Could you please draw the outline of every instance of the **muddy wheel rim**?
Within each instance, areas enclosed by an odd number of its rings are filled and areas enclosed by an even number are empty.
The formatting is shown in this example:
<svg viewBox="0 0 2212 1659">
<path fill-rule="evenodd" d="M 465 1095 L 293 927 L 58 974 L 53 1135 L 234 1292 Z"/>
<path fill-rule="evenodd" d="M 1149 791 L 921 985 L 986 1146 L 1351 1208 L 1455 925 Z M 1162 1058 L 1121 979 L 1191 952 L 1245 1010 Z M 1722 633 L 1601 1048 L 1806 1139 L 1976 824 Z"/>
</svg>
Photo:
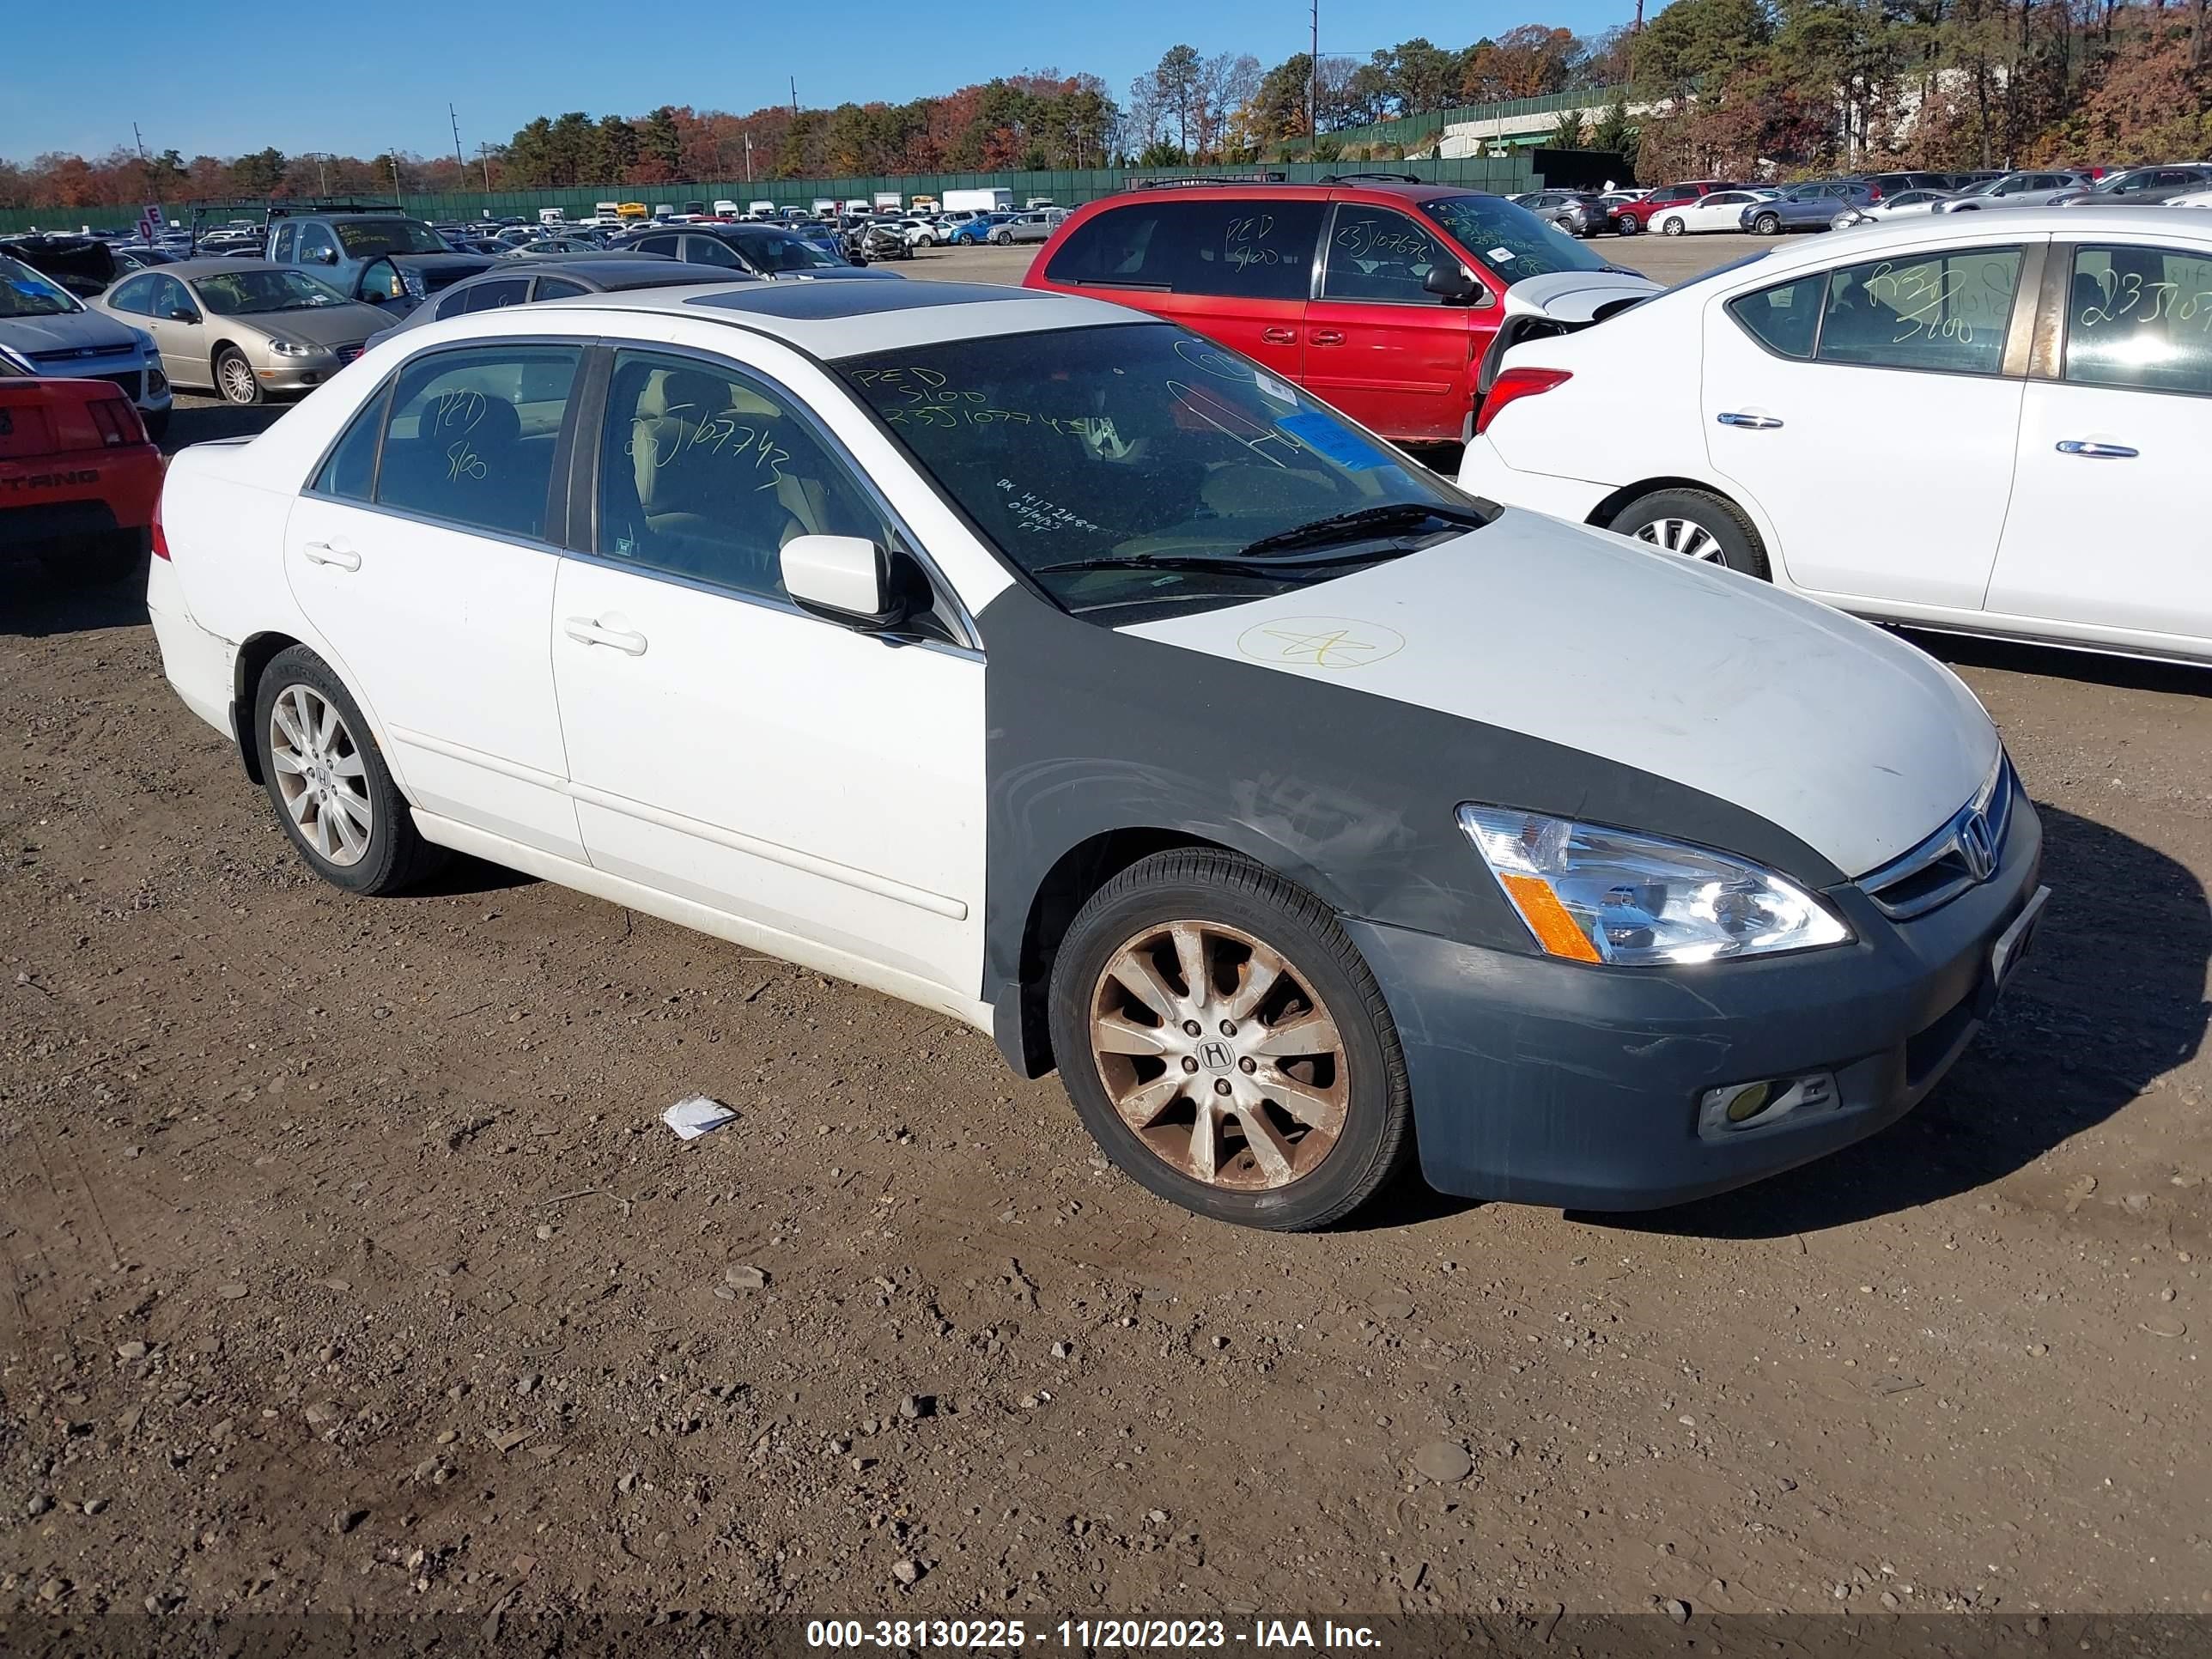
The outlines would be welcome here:
<svg viewBox="0 0 2212 1659">
<path fill-rule="evenodd" d="M 375 812 L 368 793 L 365 763 L 353 734 L 334 705 L 312 687 L 295 684 L 278 694 L 270 721 L 270 757 L 280 796 L 296 829 L 319 856 L 335 866 L 352 866 L 366 854 L 373 833 Z"/>
<path fill-rule="evenodd" d="M 1637 539 L 1657 546 L 1663 550 L 1700 562 L 1724 562 L 1723 545 L 1709 530 L 1694 521 L 1681 518 L 1663 518 L 1639 526 L 1634 533 Z"/>
<path fill-rule="evenodd" d="M 240 357 L 233 356 L 226 358 L 222 366 L 222 390 L 227 399 L 234 403 L 247 403 L 252 400 L 257 386 L 251 367 Z"/>
<path fill-rule="evenodd" d="M 1300 972 L 1278 951 L 1254 936 L 1223 924 L 1187 920 L 1156 924 L 1129 938 L 1110 956 L 1094 988 L 1089 1020 L 1094 1064 L 1115 1109 L 1146 1148 L 1177 1172 L 1210 1186 L 1242 1193 L 1279 1189 L 1310 1176 L 1334 1150 L 1346 1127 L 1352 1082 L 1346 1045 L 1331 1012 Z"/>
</svg>

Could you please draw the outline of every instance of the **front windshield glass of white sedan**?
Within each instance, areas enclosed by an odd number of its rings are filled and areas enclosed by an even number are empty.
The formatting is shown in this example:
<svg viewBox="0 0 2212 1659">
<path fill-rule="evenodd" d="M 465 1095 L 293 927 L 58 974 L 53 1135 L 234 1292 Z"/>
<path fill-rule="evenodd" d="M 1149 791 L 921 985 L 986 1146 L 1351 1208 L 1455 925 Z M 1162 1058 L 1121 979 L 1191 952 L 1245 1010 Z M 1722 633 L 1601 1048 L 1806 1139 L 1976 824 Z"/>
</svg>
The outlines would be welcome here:
<svg viewBox="0 0 2212 1659">
<path fill-rule="evenodd" d="M 73 296 L 28 266 L 11 258 L 0 255 L 0 319 L 64 314 L 82 309 Z"/>
<path fill-rule="evenodd" d="M 1407 553 L 1488 522 L 1485 507 L 1277 376 L 1170 324 L 1133 324 L 908 347 L 836 364 L 845 380 L 992 544 L 1070 612 L 1090 613 L 1203 609 L 1255 599 Z"/>
<path fill-rule="evenodd" d="M 331 287 L 302 272 L 289 270 L 250 270 L 203 276 L 193 281 L 195 291 L 213 313 L 227 316 L 250 315 L 340 306 L 350 303 L 345 295 Z"/>
</svg>

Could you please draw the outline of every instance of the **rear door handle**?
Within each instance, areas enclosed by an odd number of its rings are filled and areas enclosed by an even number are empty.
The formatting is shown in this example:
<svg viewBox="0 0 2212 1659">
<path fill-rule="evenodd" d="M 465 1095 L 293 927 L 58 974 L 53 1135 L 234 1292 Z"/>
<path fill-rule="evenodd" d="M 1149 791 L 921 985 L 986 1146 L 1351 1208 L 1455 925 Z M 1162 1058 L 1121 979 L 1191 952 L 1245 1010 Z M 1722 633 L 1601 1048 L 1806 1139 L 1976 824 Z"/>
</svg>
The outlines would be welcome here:
<svg viewBox="0 0 2212 1659">
<path fill-rule="evenodd" d="M 312 564 L 334 567 L 349 572 L 359 570 L 362 556 L 342 541 L 311 541 L 304 544 L 301 550 L 303 557 Z"/>
<path fill-rule="evenodd" d="M 1346 337 L 1340 331 L 1325 329 L 1314 331 L 1310 337 L 1313 344 L 1326 346 L 1342 345 Z"/>
<path fill-rule="evenodd" d="M 2062 454 L 2088 459 L 2136 459 L 2140 456 L 2138 449 L 2123 445 L 2091 441 L 2059 441 L 2056 446 L 2057 452 Z"/>
<path fill-rule="evenodd" d="M 605 645 L 632 657 L 645 653 L 647 643 L 645 635 L 634 630 L 606 627 L 589 617 L 573 617 L 564 619 L 564 630 L 571 639 L 587 645 Z"/>
<path fill-rule="evenodd" d="M 1286 327 L 1269 327 L 1262 330 L 1261 339 L 1267 343 L 1277 344 L 1287 344 L 1295 343 L 1297 337 L 1295 330 Z"/>
<path fill-rule="evenodd" d="M 1764 430 L 1781 428 L 1785 423 L 1779 418 L 1766 415 L 1729 411 L 1718 414 L 1716 420 L 1723 426 L 1742 429 Z"/>
</svg>

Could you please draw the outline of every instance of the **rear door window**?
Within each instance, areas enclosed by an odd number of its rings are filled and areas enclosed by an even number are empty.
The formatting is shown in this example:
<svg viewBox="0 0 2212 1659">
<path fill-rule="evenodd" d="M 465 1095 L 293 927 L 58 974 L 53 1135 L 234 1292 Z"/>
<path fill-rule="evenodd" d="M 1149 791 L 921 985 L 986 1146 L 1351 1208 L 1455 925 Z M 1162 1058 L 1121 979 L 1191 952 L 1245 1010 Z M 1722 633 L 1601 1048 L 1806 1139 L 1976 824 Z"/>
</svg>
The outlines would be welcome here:
<svg viewBox="0 0 2212 1659">
<path fill-rule="evenodd" d="M 498 308 L 523 302 L 527 294 L 528 278 L 518 277 L 496 279 L 475 284 L 468 289 L 467 312 L 473 313 Z M 441 310 L 440 316 L 448 314 Z"/>
<path fill-rule="evenodd" d="M 407 366 L 396 382 L 377 475 L 377 504 L 497 534 L 542 540 L 555 451 L 580 356 L 578 348 L 517 344 L 433 353 Z"/>
<path fill-rule="evenodd" d="M 1828 273 L 1816 355 L 1821 362 L 1983 374 L 1999 373 L 2022 258 L 2020 248 L 1974 248 L 1912 259 L 1894 258 L 1848 266 Z"/>
</svg>

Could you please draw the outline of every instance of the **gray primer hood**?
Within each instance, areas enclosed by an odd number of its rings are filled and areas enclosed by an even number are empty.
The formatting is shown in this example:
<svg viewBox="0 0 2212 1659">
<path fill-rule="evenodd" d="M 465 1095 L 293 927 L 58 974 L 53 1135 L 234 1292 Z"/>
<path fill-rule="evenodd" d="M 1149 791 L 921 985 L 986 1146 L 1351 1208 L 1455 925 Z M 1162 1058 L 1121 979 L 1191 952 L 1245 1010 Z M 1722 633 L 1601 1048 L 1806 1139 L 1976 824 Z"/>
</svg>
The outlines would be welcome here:
<svg viewBox="0 0 2212 1659">
<path fill-rule="evenodd" d="M 1273 599 L 1132 628 L 1127 633 L 1443 712 L 1642 769 L 1735 804 L 1775 823 L 1854 877 L 1873 870 L 1919 843 L 1977 792 L 1996 761 L 1998 737 L 1978 701 L 1947 668 L 1880 629 L 1747 577 L 1643 550 L 1627 539 L 1511 510 L 1489 526 L 1414 555 Z"/>
</svg>

